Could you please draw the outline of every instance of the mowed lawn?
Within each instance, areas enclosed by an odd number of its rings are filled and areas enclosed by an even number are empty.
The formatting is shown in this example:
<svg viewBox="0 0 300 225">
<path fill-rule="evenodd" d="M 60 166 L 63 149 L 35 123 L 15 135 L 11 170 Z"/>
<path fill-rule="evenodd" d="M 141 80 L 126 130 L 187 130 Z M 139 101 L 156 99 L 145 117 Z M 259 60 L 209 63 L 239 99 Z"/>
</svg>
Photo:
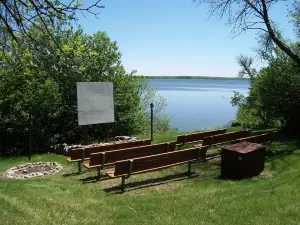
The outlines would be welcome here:
<svg viewBox="0 0 300 225">
<path fill-rule="evenodd" d="M 124 194 L 119 192 L 120 179 L 108 179 L 98 182 L 94 179 L 97 172 L 84 170 L 82 174 L 77 175 L 77 165 L 67 164 L 65 156 L 53 155 L 34 155 L 32 161 L 56 161 L 63 165 L 64 169 L 53 177 L 39 178 L 27 180 L 15 180 L 0 178 L 0 224 L 120 224 L 258 224 L 300 224 L 300 148 L 297 141 L 291 138 L 282 138 L 268 147 L 265 170 L 260 176 L 250 179 L 239 181 L 219 179 L 220 171 L 220 159 L 214 160 L 193 165 L 193 178 L 186 177 L 187 165 L 184 165 L 145 174 L 136 175 L 127 180 L 127 190 Z M 24 158 L 0 158 L 0 173 L 13 166 L 26 163 L 28 159 Z M 158 138 L 161 141 L 167 140 L 171 135 Z"/>
</svg>

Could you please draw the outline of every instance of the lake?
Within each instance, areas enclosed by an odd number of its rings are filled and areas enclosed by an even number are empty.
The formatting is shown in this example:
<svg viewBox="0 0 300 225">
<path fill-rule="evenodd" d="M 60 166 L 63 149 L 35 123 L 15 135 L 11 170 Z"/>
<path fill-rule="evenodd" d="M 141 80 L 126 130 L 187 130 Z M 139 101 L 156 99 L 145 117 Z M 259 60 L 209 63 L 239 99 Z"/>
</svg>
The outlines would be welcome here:
<svg viewBox="0 0 300 225">
<path fill-rule="evenodd" d="M 211 129 L 227 125 L 228 123 L 236 118 L 237 107 L 233 107 L 230 102 L 234 90 L 247 95 L 249 90 L 249 80 L 221 80 L 199 79 L 150 79 L 149 83 L 150 87 L 158 91 L 158 93 L 166 98 L 168 105 L 167 109 L 165 113 L 172 118 L 171 127 L 178 128 L 180 132 L 189 132 L 202 129 Z"/>
</svg>

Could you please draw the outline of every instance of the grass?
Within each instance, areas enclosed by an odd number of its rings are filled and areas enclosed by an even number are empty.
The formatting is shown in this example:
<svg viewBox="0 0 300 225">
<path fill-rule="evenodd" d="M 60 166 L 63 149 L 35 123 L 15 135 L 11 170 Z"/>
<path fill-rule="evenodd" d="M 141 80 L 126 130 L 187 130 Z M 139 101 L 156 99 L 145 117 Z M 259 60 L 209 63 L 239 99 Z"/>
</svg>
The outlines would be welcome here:
<svg viewBox="0 0 300 225">
<path fill-rule="evenodd" d="M 264 172 L 258 177 L 239 181 L 233 180 L 222 180 L 218 178 L 220 172 L 219 159 L 193 165 L 193 178 L 186 178 L 187 165 L 175 167 L 155 172 L 133 176 L 128 181 L 127 191 L 121 195 L 118 189 L 121 179 L 104 180 L 96 183 L 95 177 L 96 171 L 84 171 L 81 175 L 76 175 L 77 165 L 67 164 L 64 156 L 54 155 L 34 155 L 31 161 L 56 161 L 62 164 L 64 169 L 54 176 L 27 180 L 13 180 L 0 178 L 0 224 L 131 224 L 267 224 L 300 224 L 300 150 L 297 139 L 282 137 L 268 147 Z M 0 158 L 0 172 L 19 164 L 27 163 L 27 158 L 21 157 L 17 158 Z M 174 140 L 174 134 L 170 133 L 159 137 L 154 137 L 159 141 L 167 141 Z"/>
</svg>

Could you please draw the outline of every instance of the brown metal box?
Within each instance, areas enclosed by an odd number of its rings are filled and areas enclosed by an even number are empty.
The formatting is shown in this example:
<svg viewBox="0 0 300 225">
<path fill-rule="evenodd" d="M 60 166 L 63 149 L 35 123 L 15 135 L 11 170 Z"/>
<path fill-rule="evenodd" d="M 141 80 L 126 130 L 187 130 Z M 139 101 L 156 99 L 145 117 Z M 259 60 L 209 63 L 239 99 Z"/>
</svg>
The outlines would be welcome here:
<svg viewBox="0 0 300 225">
<path fill-rule="evenodd" d="M 258 175 L 264 170 L 265 154 L 266 146 L 259 144 L 247 142 L 242 142 L 222 148 L 221 157 L 221 176 L 225 178 L 234 178 L 238 179 L 250 177 Z"/>
</svg>

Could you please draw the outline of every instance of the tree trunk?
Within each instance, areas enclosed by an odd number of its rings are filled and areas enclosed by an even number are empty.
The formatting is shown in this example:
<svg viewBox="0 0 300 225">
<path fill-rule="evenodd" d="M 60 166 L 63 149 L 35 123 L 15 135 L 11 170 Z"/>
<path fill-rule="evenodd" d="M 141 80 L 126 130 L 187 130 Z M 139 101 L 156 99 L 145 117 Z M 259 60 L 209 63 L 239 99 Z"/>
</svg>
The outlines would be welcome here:
<svg viewBox="0 0 300 225">
<path fill-rule="evenodd" d="M 290 48 L 283 42 L 277 37 L 272 27 L 269 19 L 267 7 L 265 1 L 266 0 L 261 0 L 263 8 L 263 19 L 265 23 L 270 36 L 276 45 L 292 59 L 297 63 L 300 65 L 300 56 L 299 56 L 294 52 L 293 52 L 291 48 Z"/>
</svg>

